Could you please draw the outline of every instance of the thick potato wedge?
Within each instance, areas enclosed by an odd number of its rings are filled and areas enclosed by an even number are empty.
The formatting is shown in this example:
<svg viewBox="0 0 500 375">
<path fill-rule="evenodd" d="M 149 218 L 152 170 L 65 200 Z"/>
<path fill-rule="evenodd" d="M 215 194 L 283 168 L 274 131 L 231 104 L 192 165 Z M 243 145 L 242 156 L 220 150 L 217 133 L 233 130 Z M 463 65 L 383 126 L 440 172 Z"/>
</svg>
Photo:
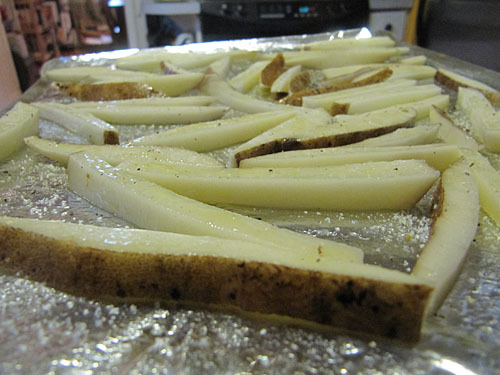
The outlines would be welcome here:
<svg viewBox="0 0 500 375">
<path fill-rule="evenodd" d="M 153 124 L 160 125 L 183 124 L 189 124 L 206 121 L 209 121 L 221 118 L 230 108 L 223 106 L 146 106 L 135 106 L 127 107 L 121 106 L 105 105 L 107 106 L 92 107 L 81 109 L 81 110 L 103 120 L 113 124 L 128 125 L 149 125 Z"/>
<path fill-rule="evenodd" d="M 155 145 L 179 147 L 200 152 L 205 152 L 222 148 L 244 142 L 281 123 L 289 119 L 295 115 L 292 111 L 275 111 L 246 115 L 239 117 L 195 124 L 178 127 L 155 134 L 141 137 L 130 142 L 135 145 Z"/>
<path fill-rule="evenodd" d="M 124 146 L 112 145 L 92 145 L 60 143 L 35 137 L 28 137 L 23 140 L 27 146 L 37 152 L 66 166 L 70 155 L 78 152 L 85 151 L 90 152 L 112 165 L 116 165 L 127 160 L 147 160 L 159 163 L 166 163 L 176 165 L 187 165 L 192 167 L 207 168 L 224 168 L 223 164 L 210 156 L 184 149 L 171 147 L 160 147 L 136 145 L 132 146 L 128 145 Z"/>
<path fill-rule="evenodd" d="M 261 71 L 260 80 L 261 85 L 268 87 L 270 87 L 274 82 L 285 70 L 285 61 L 284 57 L 282 53 L 278 53 L 275 58 L 265 66 L 263 70 Z"/>
<path fill-rule="evenodd" d="M 31 136 L 38 134 L 38 109 L 31 105 L 19 102 L 10 110 L 1 117 L 0 118 L 0 161 L 7 159 L 12 154 L 23 147 L 23 141 L 24 137 Z"/>
<path fill-rule="evenodd" d="M 107 144 L 119 144 L 119 137 L 118 130 L 113 126 L 89 113 L 74 109 L 62 104 L 54 103 L 39 102 L 33 104 L 38 108 L 40 117 L 56 124 L 68 130 L 85 138 L 89 143 L 98 145 Z"/>
<path fill-rule="evenodd" d="M 49 285 L 68 292 L 93 298 L 109 299 L 129 302 L 168 301 L 237 308 L 245 311 L 281 315 L 314 322 L 353 332 L 412 342 L 419 338 L 425 304 L 432 289 L 416 277 L 370 265 L 341 262 L 316 262 L 316 257 L 309 259 L 298 259 L 280 249 L 239 241 L 128 229 L 110 229 L 83 225 L 2 217 L 0 221 L 0 258 L 2 265 L 20 272 L 32 279 L 42 281 Z M 81 242 L 82 232 L 89 241 Z"/>
<path fill-rule="evenodd" d="M 321 253 L 325 257 L 356 262 L 362 262 L 362 251 L 354 247 L 331 241 L 319 239 L 276 227 L 262 221 L 210 206 L 175 193 L 150 182 L 120 171 L 103 161 L 81 153 L 70 155 L 68 166 L 68 177 L 70 189 L 88 200 L 93 204 L 118 216 L 141 228 L 186 234 L 205 235 L 231 239 L 238 239 L 265 245 L 270 244 L 300 253 L 304 256 Z"/>
<path fill-rule="evenodd" d="M 491 103 L 496 106 L 500 106 L 500 92 L 497 90 L 483 83 L 473 79 L 464 76 L 446 69 L 439 69 L 435 76 L 435 81 L 440 84 L 457 92 L 459 87 L 470 88 L 476 89 L 482 92 Z"/>
<path fill-rule="evenodd" d="M 439 172 L 428 166 L 425 162 L 418 160 L 399 160 L 388 162 L 371 162 L 323 167 L 253 168 L 244 169 L 232 168 L 217 170 L 207 170 L 173 167 L 164 164 L 127 162 L 120 164 L 117 168 L 138 177 L 146 179 L 177 193 L 210 204 L 233 204 L 254 207 L 271 207 L 285 209 L 303 209 L 307 210 L 322 209 L 339 211 L 400 210 L 408 209 L 414 206 L 430 188 L 439 176 Z"/>
<path fill-rule="evenodd" d="M 443 173 L 437 201 L 433 214 L 433 221 L 430 237 L 412 271 L 412 275 L 424 278 L 435 287 L 426 310 L 427 315 L 435 313 L 450 290 L 459 272 L 474 238 L 479 220 L 479 197 L 477 184 L 466 161 L 461 160 Z"/>
<path fill-rule="evenodd" d="M 453 145 L 439 144 L 424 144 L 426 145 L 404 146 L 372 147 L 360 147 L 352 148 L 341 147 L 291 151 L 261 156 L 242 160 L 239 166 L 241 168 L 274 168 L 321 167 L 381 161 L 408 160 L 414 159 L 419 160 L 423 160 L 430 166 L 440 171 L 443 171 L 460 158 L 461 154 L 457 146 Z"/>
<path fill-rule="evenodd" d="M 240 161 L 252 157 L 285 151 L 341 146 L 362 141 L 367 138 L 389 133 L 399 128 L 411 126 L 415 117 L 415 111 L 411 109 L 407 110 L 402 110 L 398 108 L 390 108 L 355 116 L 345 115 L 338 115 L 332 123 L 303 116 L 297 116 L 279 125 L 243 144 L 234 150 L 229 165 L 238 165 Z"/>
</svg>

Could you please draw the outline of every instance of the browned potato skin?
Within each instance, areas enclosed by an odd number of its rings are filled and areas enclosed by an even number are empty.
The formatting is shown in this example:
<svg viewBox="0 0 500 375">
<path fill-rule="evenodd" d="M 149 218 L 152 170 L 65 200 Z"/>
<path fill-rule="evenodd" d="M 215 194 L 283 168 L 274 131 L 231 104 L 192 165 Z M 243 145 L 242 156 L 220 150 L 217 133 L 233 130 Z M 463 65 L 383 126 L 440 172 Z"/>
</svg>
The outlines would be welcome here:
<svg viewBox="0 0 500 375">
<path fill-rule="evenodd" d="M 278 76 L 284 72 L 285 68 L 285 61 L 284 57 L 282 53 L 278 53 L 274 59 L 262 70 L 261 75 L 261 83 L 266 86 L 271 86 Z"/>
<path fill-rule="evenodd" d="M 464 83 L 452 79 L 438 70 L 434 77 L 435 82 L 449 89 L 457 92 L 459 87 L 469 88 L 470 86 Z M 499 92 L 483 90 L 478 90 L 482 92 L 492 105 L 496 106 L 500 106 L 500 94 Z M 475 87 L 470 87 L 473 88 Z"/>
<path fill-rule="evenodd" d="M 58 85 L 59 90 L 60 90 L 68 95 L 83 101 L 106 101 L 126 99 L 145 98 L 151 97 L 154 93 L 150 87 L 141 83 L 131 82 L 111 82 L 113 83 L 91 84 L 72 84 Z"/>
<path fill-rule="evenodd" d="M 303 90 L 307 88 L 311 82 L 311 76 L 309 72 L 307 71 L 303 71 L 296 76 L 290 81 L 289 90 L 292 94 Z"/>
<path fill-rule="evenodd" d="M 16 271 L 20 271 L 27 277 L 72 294 L 101 299 L 125 302 L 175 301 L 181 303 L 193 303 L 267 314 L 276 314 L 327 325 L 343 330 L 411 342 L 419 339 L 424 310 L 431 288 L 425 285 L 395 284 L 388 282 L 303 270 L 256 262 L 246 262 L 234 259 L 203 256 L 179 256 L 113 252 L 84 247 L 7 226 L 0 226 L 0 264 Z"/>
<path fill-rule="evenodd" d="M 328 93 L 346 89 L 359 87 L 379 83 L 385 81 L 392 75 L 392 70 L 389 68 L 385 68 L 368 77 L 358 81 L 353 81 L 345 82 L 320 88 L 308 88 L 301 91 L 298 91 L 280 100 L 280 103 L 297 106 L 302 106 L 302 98 L 305 96 L 310 96 Z M 335 114 L 348 113 L 346 112 L 332 113 Z"/>
<path fill-rule="evenodd" d="M 119 143 L 119 136 L 118 132 L 108 131 L 104 131 L 104 144 L 111 145 L 118 145 Z"/>
<path fill-rule="evenodd" d="M 370 138 L 390 133 L 400 128 L 411 126 L 413 122 L 411 121 L 391 126 L 372 129 L 365 131 L 361 131 L 349 133 L 299 140 L 295 138 L 283 138 L 274 140 L 234 154 L 237 166 L 242 160 L 263 155 L 287 151 L 321 148 L 336 147 L 351 144 Z"/>
</svg>

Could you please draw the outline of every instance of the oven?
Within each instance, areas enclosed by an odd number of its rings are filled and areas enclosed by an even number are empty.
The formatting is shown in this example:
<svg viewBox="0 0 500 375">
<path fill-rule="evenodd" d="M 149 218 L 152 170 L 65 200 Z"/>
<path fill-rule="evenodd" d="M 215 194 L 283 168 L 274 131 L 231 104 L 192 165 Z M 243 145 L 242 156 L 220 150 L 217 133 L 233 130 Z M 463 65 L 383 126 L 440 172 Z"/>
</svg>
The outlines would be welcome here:
<svg viewBox="0 0 500 375">
<path fill-rule="evenodd" d="M 201 26 L 204 41 L 222 40 L 299 34 L 324 32 L 342 29 L 361 27 L 367 24 L 369 16 L 369 0 L 315 0 L 311 1 L 301 0 L 201 0 Z"/>
</svg>

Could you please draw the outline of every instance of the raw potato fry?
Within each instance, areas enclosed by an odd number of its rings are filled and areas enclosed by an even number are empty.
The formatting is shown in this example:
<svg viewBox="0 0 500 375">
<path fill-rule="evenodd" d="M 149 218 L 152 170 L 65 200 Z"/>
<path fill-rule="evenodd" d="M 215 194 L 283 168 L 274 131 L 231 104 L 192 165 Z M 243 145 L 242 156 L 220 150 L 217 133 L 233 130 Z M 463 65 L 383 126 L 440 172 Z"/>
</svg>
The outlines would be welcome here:
<svg viewBox="0 0 500 375">
<path fill-rule="evenodd" d="M 340 148 L 345 148 L 376 147 L 387 147 L 406 146 L 423 145 L 436 142 L 439 128 L 439 126 L 434 124 L 432 125 L 422 125 L 411 127 L 395 129 L 395 131 L 375 137 L 371 137 L 361 141 L 343 146 Z"/>
<path fill-rule="evenodd" d="M 261 85 L 265 86 L 270 87 L 274 82 L 285 70 L 285 61 L 284 57 L 282 53 L 278 53 L 274 59 L 266 65 L 262 71 L 261 70 L 260 81 Z"/>
<path fill-rule="evenodd" d="M 427 145 L 378 147 L 336 148 L 328 148 L 290 151 L 286 152 L 267 155 L 246 159 L 240 162 L 240 168 L 256 168 L 321 167 L 343 165 L 347 164 L 386 161 L 405 160 L 423 160 L 431 167 L 440 171 L 443 171 L 460 158 L 461 154 L 457 146 L 453 145 L 439 144 L 425 144 Z"/>
<path fill-rule="evenodd" d="M 413 56 L 405 58 L 401 58 L 399 61 L 399 63 L 403 64 L 418 65 L 424 65 L 427 61 L 427 57 L 423 55 L 416 55 L 418 56 Z"/>
<path fill-rule="evenodd" d="M 420 125 L 410 128 L 402 128 L 398 129 L 393 132 L 376 137 L 369 138 L 362 141 L 344 146 L 341 148 L 360 147 L 382 147 L 403 146 L 420 145 L 434 143 L 437 139 L 439 127 L 438 125 Z"/>
<path fill-rule="evenodd" d="M 222 117 L 230 108 L 222 106 L 173 106 L 169 107 L 165 106 L 137 106 L 129 107 L 108 105 L 104 107 L 85 108 L 83 111 L 87 112 L 103 120 L 113 124 L 128 125 L 154 124 L 158 125 L 181 124 L 188 124 L 214 120 Z"/>
<path fill-rule="evenodd" d="M 371 85 L 347 89 L 339 91 L 303 97 L 302 102 L 303 106 L 313 108 L 321 107 L 328 110 L 333 102 L 342 100 L 348 98 L 357 97 L 361 95 L 375 96 L 380 95 L 384 95 L 396 89 L 403 88 L 410 88 L 418 83 L 414 80 L 396 80 L 398 81 L 383 82 Z"/>
<path fill-rule="evenodd" d="M 289 87 L 289 93 L 292 94 L 306 89 L 310 84 L 311 80 L 311 76 L 309 72 L 307 71 L 303 71 L 292 79 L 290 82 Z"/>
<path fill-rule="evenodd" d="M 142 53 L 140 52 L 134 55 L 117 59 L 116 64 L 117 68 L 121 69 L 139 71 L 151 71 L 156 72 L 159 68 L 159 62 L 166 61 L 176 65 L 184 69 L 195 69 L 205 67 L 220 59 L 228 56 L 232 59 L 252 59 L 257 53 L 256 51 L 238 50 L 233 51 L 210 53 L 174 53 L 170 52 Z"/>
<path fill-rule="evenodd" d="M 210 64 L 207 70 L 207 74 L 216 74 L 219 78 L 223 79 L 226 79 L 229 74 L 231 66 L 231 60 L 230 56 L 226 56 L 222 58 L 218 60 L 217 60 Z"/>
<path fill-rule="evenodd" d="M 426 315 L 435 313 L 450 290 L 459 272 L 474 238 L 479 220 L 479 203 L 478 188 L 467 162 L 462 160 L 451 167 L 443 173 L 436 207 L 433 213 L 434 220 L 431 229 L 431 234 L 429 239 L 412 271 L 412 275 L 423 278 L 435 287 L 426 310 Z"/>
<path fill-rule="evenodd" d="M 462 148 L 465 148 L 477 151 L 479 150 L 479 144 L 475 140 L 462 130 L 456 126 L 451 118 L 441 109 L 433 105 L 430 111 L 429 116 L 431 123 L 435 123 L 439 124 L 439 132 L 438 137 L 443 141 L 450 144 L 454 144 Z"/>
<path fill-rule="evenodd" d="M 203 96 L 198 96 L 165 97 L 158 97 L 143 99 L 115 100 L 106 102 L 98 101 L 75 102 L 68 104 L 71 107 L 81 109 L 100 107 L 104 107 L 108 105 L 129 107 L 152 106 L 202 106 L 211 104 L 215 102 L 215 98 L 208 96 Z"/>
<path fill-rule="evenodd" d="M 142 73 L 131 71 L 113 69 L 102 67 L 73 67 L 67 68 L 54 69 L 45 73 L 45 77 L 50 80 L 61 83 L 80 83 L 84 81 L 87 83 L 108 83 L 112 84 L 116 83 L 131 82 L 141 83 L 149 86 L 153 89 L 167 96 L 178 96 L 188 91 L 198 85 L 205 75 L 201 73 L 172 74 L 166 75 L 162 74 Z"/>
<path fill-rule="evenodd" d="M 376 95 L 372 96 L 362 96 L 344 99 L 338 102 L 331 103 L 330 108 L 330 114 L 333 116 L 339 114 L 359 114 L 384 108 L 395 105 L 400 105 L 425 99 L 441 94 L 441 88 L 434 85 L 425 85 L 423 86 L 416 86 L 411 88 L 395 89 L 381 96 Z"/>
<path fill-rule="evenodd" d="M 266 67 L 268 61 L 257 61 L 250 65 L 249 67 L 230 79 L 228 81 L 229 85 L 239 92 L 246 93 L 255 87 L 259 82 L 261 75 L 262 70 Z"/>
<path fill-rule="evenodd" d="M 430 111 L 433 106 L 442 110 L 446 110 L 449 106 L 450 99 L 449 95 L 437 95 L 421 100 L 404 104 L 396 106 L 402 109 L 410 109 L 415 110 L 416 114 L 415 121 L 421 120 L 429 117 Z"/>
<path fill-rule="evenodd" d="M 7 159 L 12 154 L 23 147 L 23 141 L 24 137 L 31 136 L 38 133 L 38 109 L 31 105 L 20 102 L 2 116 L 0 118 L 0 161 Z"/>
<path fill-rule="evenodd" d="M 253 168 L 244 169 L 232 168 L 212 171 L 196 169 L 172 167 L 160 164 L 127 162 L 120 164 L 117 168 L 138 177 L 146 179 L 177 193 L 208 204 L 231 204 L 255 207 L 270 207 L 284 209 L 322 209 L 338 211 L 402 210 L 412 208 L 430 188 L 439 176 L 439 172 L 428 166 L 423 160 L 399 160 L 388 162 L 370 162 L 327 167 Z"/>
<path fill-rule="evenodd" d="M 110 83 L 78 84 L 58 84 L 58 89 L 68 95 L 83 101 L 107 101 L 127 99 L 148 98 L 156 94 L 152 88 L 145 84 L 136 82 L 108 82 Z"/>
<path fill-rule="evenodd" d="M 490 163 L 487 158 L 478 152 L 468 149 L 463 149 L 462 153 L 470 168 L 478 186 L 479 192 L 479 198 L 481 206 L 488 216 L 489 216 L 494 220 L 497 225 L 500 225 L 500 174 Z"/>
<path fill-rule="evenodd" d="M 270 92 L 274 93 L 288 93 L 290 90 L 290 82 L 301 73 L 302 66 L 298 65 L 288 69 L 278 76 L 274 81 L 271 86 Z M 297 84 L 295 82 L 295 87 Z"/>
<path fill-rule="evenodd" d="M 78 152 L 85 151 L 93 154 L 112 165 L 116 165 L 127 160 L 147 160 L 153 162 L 204 168 L 224 168 L 223 164 L 210 156 L 179 148 L 146 146 L 139 145 L 135 146 L 101 145 L 85 145 L 64 143 L 60 143 L 35 137 L 28 137 L 23 140 L 27 146 L 37 152 L 66 166 L 70 155 Z"/>
<path fill-rule="evenodd" d="M 325 257 L 353 262 L 362 262 L 363 254 L 360 249 L 332 241 L 319 239 L 276 227 L 270 224 L 205 204 L 177 194 L 148 181 L 136 178 L 115 168 L 103 161 L 81 153 L 70 155 L 68 166 L 69 188 L 95 205 L 116 215 L 141 228 L 194 235 L 206 235 L 230 239 L 238 239 L 265 245 L 270 244 L 287 249 L 303 256 Z"/>
<path fill-rule="evenodd" d="M 335 118 L 332 123 L 322 120 L 299 115 L 265 132 L 235 149 L 229 162 L 233 166 L 237 166 L 241 160 L 262 155 L 293 150 L 333 147 L 359 142 L 364 139 L 389 133 L 399 128 L 411 126 L 415 117 L 415 110 L 403 110 L 396 108 L 390 108 L 355 116 L 347 115 L 340 115 Z"/>
<path fill-rule="evenodd" d="M 55 123 L 74 133 L 83 136 L 89 143 L 98 145 L 107 144 L 119 144 L 119 135 L 117 129 L 108 123 L 96 117 L 89 113 L 85 113 L 62 104 L 43 102 L 33 103 L 39 110 L 39 117 Z"/>
<path fill-rule="evenodd" d="M 483 83 L 473 79 L 464 76 L 446 69 L 439 69 L 435 77 L 436 82 L 452 90 L 457 91 L 459 87 L 470 88 L 476 89 L 482 92 L 491 103 L 495 106 L 500 106 L 500 92 L 497 90 Z"/>
<path fill-rule="evenodd" d="M 416 277 L 377 266 L 342 262 L 315 261 L 315 257 L 302 259 L 274 248 L 240 241 L 129 229 L 113 229 L 57 222 L 7 218 L 3 217 L 0 221 L 0 255 L 3 265 L 21 272 L 32 279 L 41 281 L 70 293 L 95 298 L 115 299 L 125 302 L 169 300 L 238 309 L 265 314 L 277 314 L 327 325 L 349 331 L 411 342 L 418 341 L 426 301 L 432 289 Z M 89 241 L 81 242 L 82 232 Z"/>
<path fill-rule="evenodd" d="M 366 48 L 352 49 L 348 52 L 341 50 L 326 50 L 312 51 L 290 52 L 284 52 L 285 61 L 287 66 L 301 65 L 306 68 L 315 69 L 324 69 L 339 66 L 357 64 L 378 63 L 383 62 L 389 58 L 398 55 L 408 53 L 409 49 L 402 47 L 395 47 L 391 48 Z"/>
<path fill-rule="evenodd" d="M 350 74 L 363 69 L 368 68 L 378 69 L 383 68 L 387 68 L 391 70 L 392 74 L 388 79 L 392 80 L 405 79 L 423 80 L 433 78 L 437 71 L 435 68 L 424 65 L 415 65 L 399 63 L 400 64 L 394 64 L 377 64 L 355 65 L 335 68 L 325 69 L 322 72 L 326 79 L 334 79 L 343 75 Z"/>
<path fill-rule="evenodd" d="M 457 107 L 464 111 L 468 119 L 472 126 L 472 134 L 479 142 L 483 143 L 486 149 L 493 152 L 500 152 L 500 117 L 491 104 L 487 99 L 482 92 L 474 89 L 459 87 L 457 99 Z"/>
<path fill-rule="evenodd" d="M 178 127 L 159 133 L 141 137 L 132 141 L 132 144 L 143 145 L 156 145 L 180 147 L 199 152 L 205 152 L 219 149 L 247 141 L 267 130 L 289 119 L 295 115 L 292 111 L 275 111 L 241 116 L 241 117 L 195 124 Z"/>
<path fill-rule="evenodd" d="M 303 45 L 302 47 L 304 50 L 345 49 L 345 53 L 349 53 L 351 49 L 359 48 L 390 47 L 395 46 L 396 42 L 389 37 L 385 36 L 380 37 L 362 38 L 358 39 L 354 38 L 336 39 L 332 39 L 325 41 L 314 42 Z"/>
</svg>

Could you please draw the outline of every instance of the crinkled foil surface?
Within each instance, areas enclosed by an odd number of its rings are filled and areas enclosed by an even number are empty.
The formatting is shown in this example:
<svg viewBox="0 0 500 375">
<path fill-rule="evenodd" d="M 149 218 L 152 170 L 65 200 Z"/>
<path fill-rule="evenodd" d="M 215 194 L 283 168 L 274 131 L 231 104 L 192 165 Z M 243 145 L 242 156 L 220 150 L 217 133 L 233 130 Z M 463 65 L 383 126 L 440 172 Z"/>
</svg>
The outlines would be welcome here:
<svg viewBox="0 0 500 375">
<path fill-rule="evenodd" d="M 480 225 L 465 265 L 451 293 L 436 316 L 426 320 L 421 341 L 413 346 L 357 337 L 343 333 L 323 333 L 220 311 L 156 305 L 111 304 L 68 295 L 0 269 L 0 373 L 7 374 L 340 374 L 496 374 L 500 368 L 500 297 L 498 287 L 500 279 L 499 228 L 481 212 Z M 360 246 L 366 250 L 366 261 L 409 272 L 429 235 L 429 213 L 430 199 L 427 195 L 416 208 L 408 212 L 344 214 L 333 212 L 283 211 L 230 208 L 295 230 Z M 83 199 L 67 191 L 65 169 L 25 148 L 7 162 L 0 164 L 0 215 L 54 219 L 107 226 L 127 226 L 127 223 L 91 206 Z M 370 34 L 365 29 L 315 35 L 188 45 L 169 49 L 184 51 L 213 51 L 242 47 L 272 50 L 292 48 L 299 43 L 336 37 L 349 37 Z M 426 54 L 431 65 L 450 68 L 500 88 L 500 74 L 412 46 L 411 54 Z M 137 50 L 125 50 L 52 60 L 43 69 L 83 64 L 110 65 L 115 58 L 131 54 Z M 47 82 L 41 80 L 22 97 L 25 102 L 53 98 L 54 93 Z M 41 122 L 42 137 L 79 142 L 68 134 L 50 124 Z M 147 131 L 152 129 L 140 127 L 120 129 L 121 140 L 133 136 L 133 131 Z M 491 158 L 497 167 L 499 159 Z"/>
</svg>

